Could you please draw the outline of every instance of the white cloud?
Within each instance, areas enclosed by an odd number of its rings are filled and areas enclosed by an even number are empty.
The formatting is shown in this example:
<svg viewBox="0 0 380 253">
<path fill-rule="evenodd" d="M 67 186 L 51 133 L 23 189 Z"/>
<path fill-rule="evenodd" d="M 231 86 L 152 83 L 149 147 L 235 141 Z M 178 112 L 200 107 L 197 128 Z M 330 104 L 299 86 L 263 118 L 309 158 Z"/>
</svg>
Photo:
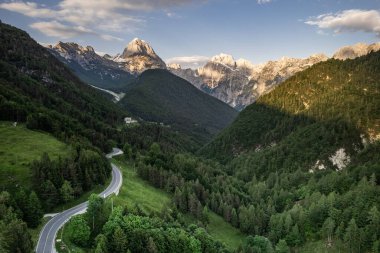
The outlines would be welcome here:
<svg viewBox="0 0 380 253">
<path fill-rule="evenodd" d="M 320 29 L 330 29 L 334 31 L 334 33 L 352 32 L 356 32 L 360 31 L 369 33 L 373 33 L 380 37 L 380 12 L 377 10 L 362 10 L 355 9 L 351 10 L 347 10 L 343 11 L 333 14 L 325 14 L 312 18 L 305 22 L 306 24 L 316 26 Z"/>
<path fill-rule="evenodd" d="M 167 63 L 170 64 L 175 63 L 180 64 L 182 68 L 193 68 L 193 69 L 201 67 L 205 65 L 210 59 L 210 57 L 204 56 L 194 55 L 196 56 L 186 56 L 174 57 L 166 60 Z"/>
<path fill-rule="evenodd" d="M 174 18 L 177 19 L 182 17 L 176 13 L 172 12 L 166 12 L 166 16 L 170 18 Z"/>
<path fill-rule="evenodd" d="M 99 35 L 101 38 L 107 41 L 123 41 L 123 39 L 115 36 L 104 34 Z"/>
<path fill-rule="evenodd" d="M 6 3 L 0 3 L 0 8 L 19 13 L 23 14 L 30 17 L 47 18 L 54 18 L 55 16 L 55 11 L 54 11 L 50 9 L 44 8 L 39 7 L 36 3 L 30 2 L 10 2 Z"/>
<path fill-rule="evenodd" d="M 56 5 L 52 6 L 48 6 L 31 2 L 18 1 L 13 1 L 0 3 L 0 9 L 4 9 L 22 14 L 26 16 L 39 19 L 38 21 L 44 20 L 48 22 L 38 22 L 30 26 L 50 36 L 56 36 L 60 33 L 64 35 L 72 37 L 73 34 L 82 34 L 87 32 L 85 31 L 94 29 L 105 32 L 127 32 L 131 33 L 139 29 L 145 24 L 145 20 L 137 16 L 146 11 L 162 10 L 168 13 L 170 8 L 192 3 L 202 3 L 208 0 L 96 0 L 92 1 L 78 0 L 62 0 Z M 120 38 L 108 35 L 99 36 L 106 40 L 119 40 Z M 59 31 L 55 33 L 52 29 L 54 25 Z M 47 27 L 46 33 L 41 27 Z M 70 29 L 65 26 L 75 27 Z"/>
<path fill-rule="evenodd" d="M 73 37 L 80 35 L 89 35 L 87 34 L 93 35 L 96 33 L 91 30 L 83 27 L 75 27 L 63 25 L 63 24 L 56 21 L 52 21 L 50 22 L 39 22 L 33 23 L 29 26 L 41 32 L 42 32 L 47 35 L 53 37 L 59 37 L 65 39 Z"/>
<path fill-rule="evenodd" d="M 48 36 L 52 37 L 56 37 L 60 38 L 65 39 L 71 38 L 80 35 L 90 35 L 97 36 L 103 39 L 108 41 L 115 40 L 122 41 L 122 39 L 114 36 L 109 35 L 99 34 L 96 32 L 90 29 L 80 26 L 76 27 L 72 26 L 68 26 L 61 23 L 57 21 L 51 21 L 47 22 L 39 22 L 33 23 L 29 26 L 31 27 L 37 30 L 38 30 Z"/>
<path fill-rule="evenodd" d="M 264 4 L 272 2 L 272 0 L 257 0 L 257 3 L 260 4 Z"/>
</svg>

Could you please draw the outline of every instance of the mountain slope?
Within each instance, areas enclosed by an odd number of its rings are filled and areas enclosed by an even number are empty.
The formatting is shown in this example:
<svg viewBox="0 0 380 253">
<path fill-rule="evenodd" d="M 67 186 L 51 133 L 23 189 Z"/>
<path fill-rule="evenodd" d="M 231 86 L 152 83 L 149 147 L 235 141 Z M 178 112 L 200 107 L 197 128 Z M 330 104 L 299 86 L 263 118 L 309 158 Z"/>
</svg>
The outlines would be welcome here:
<svg viewBox="0 0 380 253">
<path fill-rule="evenodd" d="M 36 43 L 27 33 L 9 25 L 0 23 L 0 120 L 8 120 L 26 122 L 28 128 L 44 130 L 52 133 L 61 139 L 69 141 L 74 136 L 86 142 L 91 142 L 104 150 L 109 149 L 111 144 L 106 140 L 116 138 L 119 134 L 114 126 L 120 123 L 125 114 L 121 109 L 103 97 L 101 93 L 80 81 L 65 65 L 58 60 L 45 48 Z"/>
<path fill-rule="evenodd" d="M 255 103 L 243 110 L 233 124 L 224 131 L 211 143 L 200 152 L 209 157 L 215 157 L 224 162 L 229 162 L 231 169 L 238 173 L 244 171 L 243 178 L 248 169 L 252 173 L 265 174 L 277 169 L 294 170 L 300 168 L 304 170 L 329 167 L 339 170 L 345 167 L 353 156 L 368 143 L 379 139 L 380 131 L 380 51 L 352 60 L 341 61 L 337 60 L 330 60 L 316 65 L 293 76 L 272 92 L 262 97 Z M 341 156 L 340 165 L 333 157 Z"/>
<path fill-rule="evenodd" d="M 152 121 L 161 122 L 174 128 L 199 137 L 204 141 L 208 139 L 230 123 L 234 119 L 237 114 L 235 110 L 222 102 L 200 91 L 185 80 L 178 77 L 165 70 L 146 70 L 138 79 L 126 93 L 125 97 L 119 102 L 132 113 L 146 120 Z"/>
<path fill-rule="evenodd" d="M 69 43 L 59 42 L 57 45 L 48 47 L 50 52 L 69 67 L 81 80 L 94 86 L 106 89 L 117 90 L 121 87 L 127 85 L 136 77 L 128 72 L 120 68 L 118 63 L 97 54 L 91 46 L 83 47 L 75 43 Z"/>
</svg>

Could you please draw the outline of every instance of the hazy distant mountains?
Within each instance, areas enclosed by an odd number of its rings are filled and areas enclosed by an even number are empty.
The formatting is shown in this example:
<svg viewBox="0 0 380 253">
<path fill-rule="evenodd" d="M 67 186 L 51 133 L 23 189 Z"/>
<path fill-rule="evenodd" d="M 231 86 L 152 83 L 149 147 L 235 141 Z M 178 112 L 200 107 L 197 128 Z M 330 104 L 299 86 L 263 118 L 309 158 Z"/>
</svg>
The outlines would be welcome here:
<svg viewBox="0 0 380 253">
<path fill-rule="evenodd" d="M 294 74 L 322 61 L 329 59 L 326 55 L 318 54 L 302 59 L 284 57 L 274 61 L 269 61 L 263 64 L 255 65 L 244 59 L 235 60 L 231 55 L 223 54 L 216 55 L 202 67 L 195 69 L 182 69 L 179 64 L 171 64 L 167 66 L 148 43 L 136 38 L 129 43 L 122 53 L 115 56 L 105 55 L 100 57 L 90 46 L 84 47 L 74 43 L 66 43 L 60 42 L 56 45 L 49 47 L 54 54 L 76 72 L 82 80 L 99 87 L 114 90 L 121 90 L 146 69 L 167 69 L 176 75 L 188 81 L 199 89 L 213 96 L 239 110 L 254 102 L 260 96 L 267 93 Z M 361 43 L 341 48 L 331 57 L 339 60 L 351 59 L 367 54 L 372 51 L 380 51 L 380 43 L 368 45 Z"/>
</svg>

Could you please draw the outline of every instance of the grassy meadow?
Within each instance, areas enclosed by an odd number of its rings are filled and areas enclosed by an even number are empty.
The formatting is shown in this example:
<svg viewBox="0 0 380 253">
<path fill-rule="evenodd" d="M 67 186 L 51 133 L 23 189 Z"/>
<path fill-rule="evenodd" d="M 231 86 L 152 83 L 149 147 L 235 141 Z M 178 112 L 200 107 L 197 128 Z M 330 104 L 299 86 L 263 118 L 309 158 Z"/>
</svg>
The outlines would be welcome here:
<svg viewBox="0 0 380 253">
<path fill-rule="evenodd" d="M 53 159 L 59 156 L 64 156 L 68 154 L 70 150 L 69 146 L 59 141 L 51 135 L 46 133 L 29 130 L 22 124 L 18 124 L 15 128 L 12 122 L 4 122 L 0 122 L 0 182 L 1 190 L 4 190 L 22 184 L 27 187 L 30 185 L 30 173 L 29 166 L 33 160 L 40 159 L 41 155 L 45 152 Z"/>
</svg>

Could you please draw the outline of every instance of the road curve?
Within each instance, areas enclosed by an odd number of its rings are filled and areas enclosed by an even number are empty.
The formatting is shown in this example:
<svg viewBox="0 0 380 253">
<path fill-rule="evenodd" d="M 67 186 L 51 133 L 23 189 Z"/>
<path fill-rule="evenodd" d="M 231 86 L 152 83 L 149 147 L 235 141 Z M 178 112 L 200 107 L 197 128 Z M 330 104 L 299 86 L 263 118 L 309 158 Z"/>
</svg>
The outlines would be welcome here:
<svg viewBox="0 0 380 253">
<path fill-rule="evenodd" d="M 56 215 L 46 223 L 40 233 L 38 242 L 36 248 L 36 253 L 56 253 L 55 244 L 55 239 L 58 231 L 69 219 L 75 215 L 86 212 L 88 201 L 85 202 L 64 211 Z M 98 195 L 104 198 L 114 193 L 117 195 L 119 191 L 122 184 L 122 175 L 120 169 L 115 165 L 111 162 L 112 170 L 112 178 L 111 182 L 107 188 L 102 192 Z M 112 152 L 106 155 L 107 159 L 117 155 L 124 154 L 120 149 L 114 148 Z"/>
</svg>

